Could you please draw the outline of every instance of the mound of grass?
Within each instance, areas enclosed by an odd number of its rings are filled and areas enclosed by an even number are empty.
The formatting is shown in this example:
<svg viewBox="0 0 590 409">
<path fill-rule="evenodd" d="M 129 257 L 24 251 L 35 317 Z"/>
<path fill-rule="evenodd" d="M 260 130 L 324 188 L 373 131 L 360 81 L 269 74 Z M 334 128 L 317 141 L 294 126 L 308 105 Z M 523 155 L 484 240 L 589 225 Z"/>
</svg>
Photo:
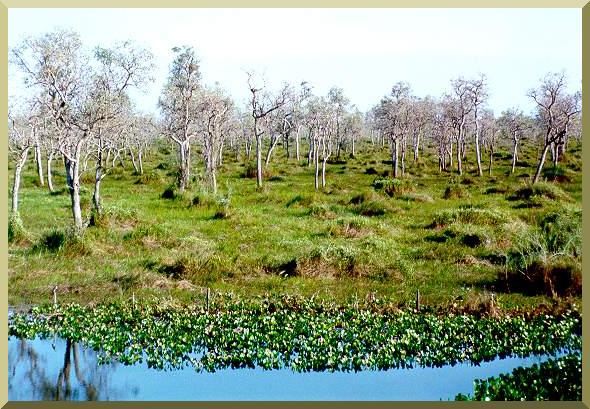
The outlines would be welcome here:
<svg viewBox="0 0 590 409">
<path fill-rule="evenodd" d="M 140 185 L 159 184 L 163 182 L 163 180 L 161 176 L 158 172 L 154 171 L 150 171 L 138 176 L 140 177 L 134 183 Z"/>
<path fill-rule="evenodd" d="M 160 162 L 155 168 L 155 169 L 160 170 L 169 170 L 170 168 L 170 164 L 167 162 Z"/>
<path fill-rule="evenodd" d="M 568 173 L 569 173 L 565 167 L 559 166 L 551 166 L 543 169 L 542 173 L 543 177 L 550 181 L 561 183 L 568 183 L 572 180 Z"/>
<path fill-rule="evenodd" d="M 175 185 L 171 185 L 164 190 L 160 196 L 162 199 L 175 200 L 181 197 L 181 195 Z"/>
<path fill-rule="evenodd" d="M 494 225 L 502 223 L 507 220 L 507 215 L 500 211 L 495 209 L 486 209 L 470 207 L 462 207 L 464 208 L 450 209 L 445 209 L 435 214 L 431 227 L 439 227 L 449 225 L 456 222 L 464 223 L 468 223 L 476 225 Z"/>
<path fill-rule="evenodd" d="M 538 183 L 527 185 L 516 190 L 513 195 L 509 196 L 507 200 L 526 200 L 524 201 L 534 200 L 537 198 L 543 198 L 553 200 L 558 200 L 569 201 L 569 196 L 564 191 L 554 184 L 543 182 L 538 182 Z"/>
<path fill-rule="evenodd" d="M 336 220 L 330 227 L 329 230 L 330 235 L 336 237 L 343 237 L 350 238 L 359 237 L 365 235 L 369 229 L 369 224 L 365 218 L 358 216 L 354 217 L 342 218 Z"/>
<path fill-rule="evenodd" d="M 365 201 L 356 206 L 353 211 L 357 214 L 368 217 L 382 216 L 386 214 L 389 210 L 387 206 L 381 202 L 375 201 L 371 201 L 367 202 Z"/>
<path fill-rule="evenodd" d="M 255 163 L 247 163 L 246 166 L 242 175 L 243 178 L 251 179 L 255 179 L 257 176 L 257 168 Z M 263 168 L 262 170 L 262 174 L 263 178 L 264 179 L 268 180 L 269 179 L 273 176 L 270 170 L 268 169 Z"/>
<path fill-rule="evenodd" d="M 66 231 L 57 229 L 54 229 L 42 236 L 38 243 L 31 249 L 36 252 L 45 251 L 56 253 L 65 253 L 72 256 L 83 256 L 92 254 L 92 248 L 88 239 L 81 235 L 69 230 Z"/>
<path fill-rule="evenodd" d="M 198 193 L 200 194 L 195 195 L 192 200 L 190 206 L 195 207 L 201 207 L 208 208 L 215 205 L 216 201 L 211 198 L 208 194 L 202 193 Z"/>
<path fill-rule="evenodd" d="M 323 203 L 313 203 L 309 206 L 307 214 L 318 218 L 329 219 L 336 217 L 334 213 L 327 204 Z"/>
<path fill-rule="evenodd" d="M 29 240 L 29 235 L 25 228 L 19 215 L 11 214 L 8 223 L 8 238 L 9 242 L 14 243 L 21 243 Z"/>
<path fill-rule="evenodd" d="M 400 196 L 400 200 L 401 199 L 414 202 L 423 203 L 430 203 L 434 202 L 434 199 L 429 195 L 425 193 L 410 192 L 410 193 L 405 194 Z"/>
<path fill-rule="evenodd" d="M 580 209 L 569 207 L 564 207 L 558 211 L 553 211 L 540 216 L 538 225 L 520 232 L 516 245 L 508 254 L 506 262 L 507 273 L 499 278 L 504 280 L 508 289 L 533 294 L 544 294 L 553 296 L 572 295 L 580 295 L 582 278 L 581 271 L 582 235 L 582 214 Z"/>
<path fill-rule="evenodd" d="M 383 193 L 391 197 L 400 195 L 406 193 L 415 191 L 415 187 L 414 183 L 410 180 L 406 179 L 384 178 L 380 178 L 373 181 L 372 185 L 375 190 Z"/>
<path fill-rule="evenodd" d="M 371 192 L 364 191 L 360 193 L 355 195 L 349 200 L 348 204 L 354 205 L 358 205 L 367 202 L 378 200 L 378 198 Z"/>
<path fill-rule="evenodd" d="M 172 263 L 156 264 L 156 271 L 171 279 L 178 280 L 186 280 L 190 282 L 205 285 L 209 285 L 215 282 L 221 278 L 224 261 L 219 256 L 210 254 L 201 254 L 197 256 L 182 256 Z"/>
<path fill-rule="evenodd" d="M 453 199 L 466 198 L 471 197 L 469 193 L 465 188 L 458 184 L 451 184 L 446 187 L 446 188 L 443 194 L 443 198 L 446 199 Z"/>
<path fill-rule="evenodd" d="M 506 194 L 509 190 L 508 186 L 500 185 L 498 186 L 494 186 L 487 188 L 484 190 L 484 194 Z"/>
<path fill-rule="evenodd" d="M 309 195 L 302 194 L 298 194 L 288 201 L 285 206 L 287 207 L 296 206 L 308 207 L 309 206 L 314 202 L 314 200 L 313 196 Z"/>
</svg>

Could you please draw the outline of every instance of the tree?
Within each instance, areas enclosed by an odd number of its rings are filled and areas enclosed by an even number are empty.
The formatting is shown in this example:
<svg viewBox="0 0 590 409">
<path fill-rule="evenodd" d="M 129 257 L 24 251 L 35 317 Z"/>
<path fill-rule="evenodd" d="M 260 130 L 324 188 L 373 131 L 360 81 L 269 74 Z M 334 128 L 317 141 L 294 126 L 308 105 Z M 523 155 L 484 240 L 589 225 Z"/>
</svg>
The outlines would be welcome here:
<svg viewBox="0 0 590 409">
<path fill-rule="evenodd" d="M 217 182 L 216 171 L 219 160 L 219 148 L 223 140 L 223 128 L 224 124 L 230 121 L 233 105 L 232 100 L 219 89 L 212 90 L 202 89 L 199 93 L 199 117 L 201 121 L 201 132 L 203 140 L 203 152 L 206 175 L 211 189 L 215 195 L 217 192 Z"/>
<path fill-rule="evenodd" d="M 307 121 L 310 134 L 310 146 L 313 147 L 312 159 L 315 166 L 314 179 L 315 190 L 319 190 L 320 182 L 320 157 L 322 162 L 321 179 L 321 185 L 323 189 L 326 185 L 326 164 L 333 151 L 333 146 L 336 129 L 336 113 L 333 105 L 327 101 L 322 97 L 313 97 L 308 103 Z"/>
<path fill-rule="evenodd" d="M 449 108 L 448 114 L 451 118 L 452 125 L 455 131 L 455 139 L 457 147 L 457 170 L 459 175 L 463 174 L 462 165 L 462 158 L 465 152 L 465 139 L 466 127 L 468 116 L 473 111 L 472 94 L 471 87 L 469 82 L 461 77 L 452 81 L 451 80 L 452 89 L 454 94 L 451 98 L 452 104 Z"/>
<path fill-rule="evenodd" d="M 198 113 L 199 106 L 198 97 L 198 92 L 201 87 L 200 83 L 201 77 L 199 62 L 192 47 L 173 47 L 175 57 L 170 68 L 170 74 L 159 101 L 159 105 L 162 112 L 164 128 L 162 132 L 178 145 L 179 163 L 179 171 L 178 184 L 180 193 L 184 192 L 189 183 L 190 171 L 190 151 L 192 139 L 198 136 L 199 132 Z"/>
<path fill-rule="evenodd" d="M 24 72 L 26 85 L 39 91 L 37 101 L 52 120 L 52 126 L 55 137 L 57 148 L 64 158 L 67 183 L 70 193 L 75 234 L 81 234 L 84 228 L 80 204 L 80 172 L 81 156 L 89 140 L 95 136 L 95 131 L 116 115 L 120 99 L 126 100 L 125 90 L 131 86 L 140 85 L 143 75 L 149 68 L 150 55 L 143 50 L 138 52 L 127 42 L 120 46 L 109 49 L 96 48 L 94 56 L 100 67 L 95 71 L 83 49 L 78 35 L 71 31 L 59 30 L 34 38 L 27 38 L 11 52 L 13 62 Z"/>
<path fill-rule="evenodd" d="M 270 162 L 271 156 L 274 149 L 279 141 L 282 140 L 286 142 L 287 155 L 288 157 L 288 140 L 294 126 L 293 120 L 293 116 L 295 96 L 290 87 L 285 88 L 285 101 L 283 105 L 279 107 L 268 115 L 265 122 L 269 136 L 269 145 L 265 161 L 265 169 Z"/>
<path fill-rule="evenodd" d="M 485 103 L 488 96 L 486 78 L 482 73 L 479 78 L 468 81 L 468 91 L 474 119 L 474 132 L 477 168 L 478 168 L 478 175 L 483 177 L 483 173 L 481 163 L 480 138 L 480 118 L 479 116 L 480 106 Z M 491 165 L 490 170 L 491 172 Z"/>
<path fill-rule="evenodd" d="M 65 159 L 66 177 L 70 193 L 75 234 L 82 232 L 83 224 L 80 203 L 80 187 L 79 172 L 80 158 L 84 145 L 90 136 L 90 130 L 80 120 L 80 112 L 85 103 L 89 65 L 82 51 L 82 45 L 78 35 L 71 31 L 60 30 L 34 38 L 27 38 L 17 47 L 11 50 L 12 61 L 24 72 L 24 81 L 27 86 L 38 90 L 38 100 L 51 116 L 56 137 L 58 149 Z"/>
<path fill-rule="evenodd" d="M 343 120 L 343 133 L 349 137 L 351 142 L 351 151 L 350 155 L 354 158 L 356 154 L 356 143 L 360 138 L 362 134 L 363 126 L 363 114 L 357 109 L 359 108 L 354 107 L 353 111 L 345 116 Z"/>
<path fill-rule="evenodd" d="M 38 114 L 37 108 L 34 103 L 27 106 L 28 114 L 23 113 L 18 115 L 9 110 L 8 117 L 8 146 L 10 155 L 14 158 L 15 164 L 12 193 L 11 222 L 20 220 L 19 209 L 19 193 L 22 170 L 26 162 L 30 149 L 35 147 L 38 140 L 38 131 L 41 119 Z"/>
<path fill-rule="evenodd" d="M 533 183 L 537 183 L 540 177 L 547 153 L 551 146 L 561 144 L 568 131 L 568 127 L 573 117 L 580 112 L 581 93 L 577 93 L 573 95 L 567 95 L 565 91 L 566 87 L 565 73 L 554 73 L 552 74 L 547 74 L 541 81 L 539 88 L 530 90 L 528 94 L 534 101 L 537 105 L 537 120 L 544 130 L 543 148 L 541 154 L 533 180 Z M 557 152 L 553 162 L 557 164 Z"/>
<path fill-rule="evenodd" d="M 394 178 L 398 178 L 400 142 L 404 143 L 403 139 L 406 137 L 409 125 L 409 109 L 410 89 L 409 84 L 403 82 L 399 82 L 392 87 L 390 96 L 385 97 L 377 108 L 375 114 L 378 129 L 389 138 L 391 147 L 391 152 L 393 175 Z M 402 165 L 403 170 L 405 167 L 405 161 Z M 402 160 L 405 158 L 402 152 Z"/>
<path fill-rule="evenodd" d="M 91 119 L 87 124 L 88 129 L 97 128 L 92 137 L 96 140 L 96 156 L 95 179 L 93 195 L 93 212 L 98 215 L 102 215 L 102 209 L 100 191 L 101 183 L 107 174 L 104 165 L 104 150 L 111 145 L 123 145 L 122 149 L 126 149 L 124 138 L 127 129 L 133 126 L 132 104 L 127 93 L 128 87 L 140 87 L 151 80 L 150 73 L 153 68 L 153 57 L 150 52 L 134 45 L 129 40 L 109 48 L 96 47 L 94 54 L 99 66 L 93 76 L 85 118 Z M 123 140 L 117 141 L 109 141 L 105 138 L 106 134 Z M 94 122 L 96 117 L 100 118 L 98 122 Z"/>
<path fill-rule="evenodd" d="M 343 145 L 344 140 L 343 139 L 344 134 L 342 131 L 342 120 L 347 111 L 348 106 L 350 102 L 348 98 L 344 94 L 343 89 L 338 87 L 333 87 L 329 90 L 327 100 L 333 105 L 334 109 L 335 118 L 336 158 L 339 159 Z"/>
<path fill-rule="evenodd" d="M 512 108 L 503 112 L 498 119 L 498 126 L 502 131 L 505 134 L 510 137 L 512 144 L 512 160 L 511 173 L 515 172 L 516 163 L 518 160 L 518 149 L 520 141 L 525 136 L 525 131 L 531 128 L 530 122 L 521 111 L 516 108 Z"/>
<path fill-rule="evenodd" d="M 479 137 L 481 138 L 481 142 L 484 148 L 488 151 L 489 159 L 488 173 L 491 177 L 492 173 L 493 156 L 499 139 L 499 130 L 498 123 L 494 116 L 493 112 L 490 110 L 481 110 L 479 118 Z"/>
<path fill-rule="evenodd" d="M 276 96 L 272 96 L 266 91 L 264 82 L 262 85 L 256 85 L 253 73 L 247 73 L 248 77 L 248 84 L 251 94 L 250 105 L 252 117 L 254 121 L 253 126 L 253 131 L 256 142 L 256 160 L 257 174 L 256 179 L 258 188 L 262 188 L 262 160 L 263 136 L 265 132 L 264 122 L 266 121 L 268 115 L 286 103 L 288 86 L 285 84 Z"/>
</svg>

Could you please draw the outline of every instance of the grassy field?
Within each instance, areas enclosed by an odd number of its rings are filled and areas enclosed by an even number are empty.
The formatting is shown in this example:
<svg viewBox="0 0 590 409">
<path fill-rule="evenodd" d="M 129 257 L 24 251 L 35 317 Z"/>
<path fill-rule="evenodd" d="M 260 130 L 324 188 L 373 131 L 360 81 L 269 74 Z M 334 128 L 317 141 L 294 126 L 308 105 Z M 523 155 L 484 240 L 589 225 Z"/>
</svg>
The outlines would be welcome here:
<svg viewBox="0 0 590 409">
<path fill-rule="evenodd" d="M 286 158 L 278 146 L 260 191 L 250 173 L 251 163 L 237 162 L 227 154 L 218 174 L 220 193 L 215 198 L 200 189 L 201 156 L 196 152 L 192 162 L 194 179 L 189 190 L 179 197 L 171 188 L 175 179 L 176 160 L 174 151 L 164 144 L 149 155 L 143 176 L 134 174 L 130 161 L 113 169 L 101 184 L 106 217 L 87 229 L 83 242 L 69 243 L 64 237 L 72 218 L 63 167 L 59 161 L 54 162 L 54 195 L 39 185 L 31 160 L 22 180 L 20 212 L 28 238 L 9 244 L 9 304 L 16 305 L 51 302 L 53 286 L 58 285 L 58 299 L 83 303 L 128 300 L 132 295 L 139 300 L 156 298 L 183 301 L 203 297 L 204 287 L 214 292 L 233 292 L 245 298 L 268 294 L 295 294 L 343 303 L 385 298 L 402 306 L 412 306 L 418 289 L 423 304 L 438 306 L 457 304 L 478 308 L 488 306 L 493 294 L 496 304 L 503 308 L 530 307 L 551 303 L 553 299 L 581 301 L 581 146 L 569 145 L 566 161 L 554 170 L 551 163 L 545 164 L 547 181 L 531 187 L 528 182 L 536 164 L 536 151 L 523 152 L 514 175 L 509 175 L 511 157 L 508 151 L 495 154 L 492 176 L 477 177 L 471 151 L 464 165 L 467 171 L 461 178 L 453 173 L 438 173 L 438 164 L 428 159 L 408 164 L 406 176 L 398 183 L 386 177 L 391 169 L 388 151 L 361 145 L 357 158 L 344 157 L 327 165 L 327 190 L 314 192 L 313 168 Z M 91 168 L 83 176 L 83 215 L 89 215 L 94 172 Z"/>
</svg>

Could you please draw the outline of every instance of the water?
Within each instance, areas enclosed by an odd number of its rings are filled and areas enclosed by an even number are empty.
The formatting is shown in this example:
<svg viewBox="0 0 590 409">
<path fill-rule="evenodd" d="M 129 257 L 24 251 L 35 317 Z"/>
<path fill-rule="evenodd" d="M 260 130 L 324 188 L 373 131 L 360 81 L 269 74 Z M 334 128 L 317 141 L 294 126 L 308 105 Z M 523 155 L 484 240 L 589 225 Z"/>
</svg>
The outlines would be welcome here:
<svg viewBox="0 0 590 409">
<path fill-rule="evenodd" d="M 294 373 L 290 369 L 266 371 L 262 369 L 221 370 L 214 373 L 198 372 L 191 368 L 169 371 L 150 370 L 145 363 L 129 366 L 116 363 L 101 365 L 97 364 L 97 353 L 80 345 L 69 343 L 62 339 L 26 340 L 10 337 L 8 344 L 9 379 L 8 386 L 8 399 L 12 400 L 441 400 L 453 400 L 457 393 L 473 393 L 473 380 L 506 373 L 519 366 L 528 366 L 545 361 L 548 357 L 511 358 L 501 359 L 475 366 L 468 364 L 458 364 L 453 367 L 400 369 L 384 371 Z"/>
</svg>

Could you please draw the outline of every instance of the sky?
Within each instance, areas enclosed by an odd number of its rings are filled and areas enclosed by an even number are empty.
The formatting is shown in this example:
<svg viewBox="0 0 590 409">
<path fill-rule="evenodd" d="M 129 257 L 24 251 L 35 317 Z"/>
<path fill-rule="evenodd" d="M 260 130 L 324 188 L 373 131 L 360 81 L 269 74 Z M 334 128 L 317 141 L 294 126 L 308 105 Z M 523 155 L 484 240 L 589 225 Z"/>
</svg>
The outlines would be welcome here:
<svg viewBox="0 0 590 409">
<path fill-rule="evenodd" d="M 268 86 L 277 89 L 283 80 L 295 84 L 307 81 L 318 95 L 325 95 L 333 85 L 343 88 L 345 95 L 362 111 L 367 111 L 391 90 L 392 85 L 399 81 L 409 81 L 415 95 L 439 97 L 450 90 L 450 80 L 461 76 L 468 78 L 484 73 L 488 79 L 490 97 L 487 105 L 497 114 L 513 106 L 530 113 L 534 106 L 527 94 L 549 72 L 566 71 L 570 91 L 581 90 L 582 56 L 582 22 L 580 9 L 21 9 L 10 8 L 9 13 L 9 47 L 16 46 L 25 36 L 35 36 L 60 28 L 72 29 L 80 34 L 83 44 L 90 49 L 98 45 L 105 47 L 129 39 L 151 50 L 155 57 L 155 82 L 133 95 L 141 112 L 157 112 L 157 100 L 168 75 L 173 46 L 188 45 L 194 47 L 201 64 L 203 82 L 212 85 L 217 81 L 241 105 L 248 97 L 247 70 L 265 76 Z M 9 97 L 27 94 L 15 66 L 9 66 Z"/>
</svg>

